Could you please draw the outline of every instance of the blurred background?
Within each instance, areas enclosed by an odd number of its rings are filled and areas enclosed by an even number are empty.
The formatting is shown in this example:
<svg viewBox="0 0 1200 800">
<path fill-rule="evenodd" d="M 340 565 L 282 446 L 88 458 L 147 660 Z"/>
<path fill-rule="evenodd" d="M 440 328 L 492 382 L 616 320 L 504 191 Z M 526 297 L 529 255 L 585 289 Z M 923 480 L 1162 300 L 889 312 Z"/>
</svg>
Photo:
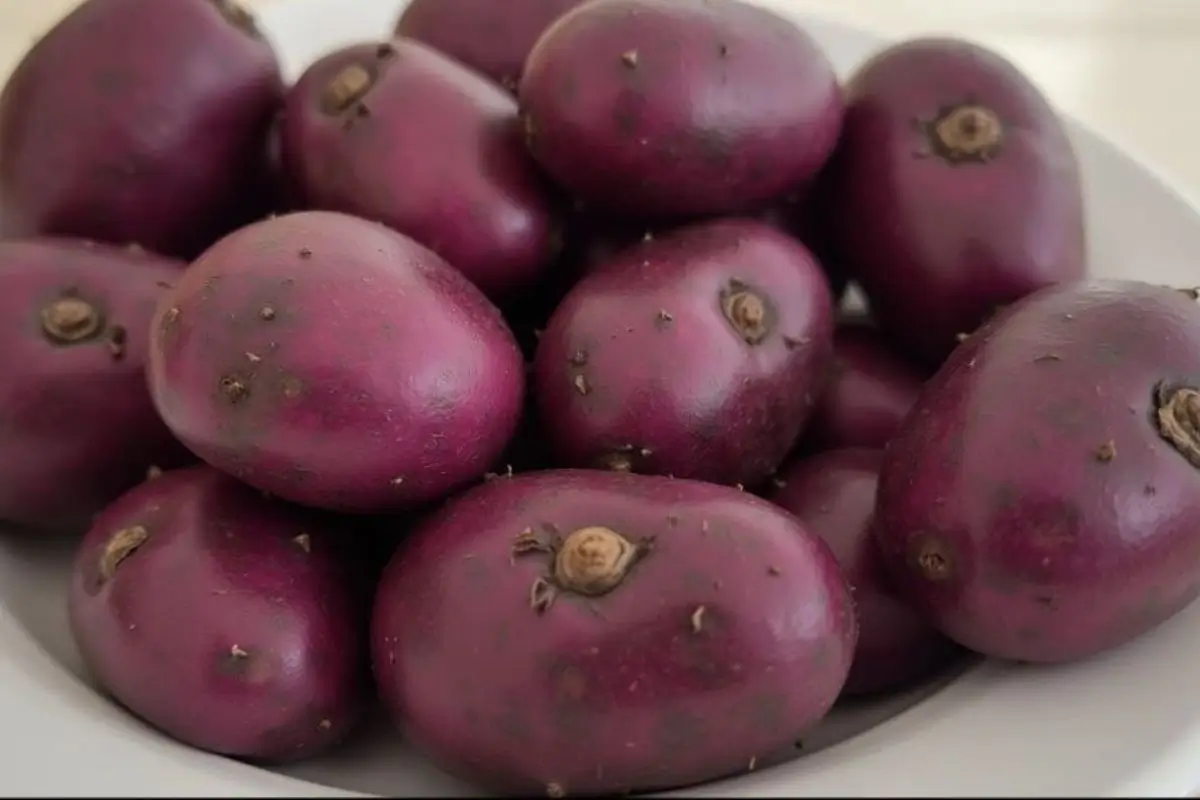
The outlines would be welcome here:
<svg viewBox="0 0 1200 800">
<path fill-rule="evenodd" d="M 1200 105 L 1195 77 L 1200 64 L 1200 0 L 792 0 L 797 7 L 868 28 L 884 35 L 899 36 L 928 33 L 952 33 L 968 36 L 1004 52 L 1030 75 L 1057 105 L 1145 159 L 1193 199 L 1200 199 Z M 79 0 L 0 0 L 0 75 L 6 75 L 30 42 Z M 244 0 L 251 6 L 287 0 Z M 356 0 L 344 0 L 349 8 Z"/>
</svg>

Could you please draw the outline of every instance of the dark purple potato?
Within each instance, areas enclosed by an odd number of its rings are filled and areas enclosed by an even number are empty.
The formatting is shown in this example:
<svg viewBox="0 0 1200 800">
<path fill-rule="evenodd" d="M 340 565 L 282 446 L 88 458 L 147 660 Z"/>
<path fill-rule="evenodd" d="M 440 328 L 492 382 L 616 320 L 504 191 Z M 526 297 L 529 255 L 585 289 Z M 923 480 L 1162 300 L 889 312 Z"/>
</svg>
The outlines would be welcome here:
<svg viewBox="0 0 1200 800">
<path fill-rule="evenodd" d="M 574 240 L 571 255 L 580 262 L 579 269 L 582 275 L 615 262 L 620 254 L 643 241 L 664 236 L 689 223 L 677 221 L 669 222 L 625 219 L 617 217 L 584 214 L 574 233 Z M 754 213 L 748 213 L 742 216 L 758 220 L 785 233 L 794 234 L 794 218 L 790 203 L 781 202 Z M 691 224 L 716 220 L 690 220 Z"/>
<path fill-rule="evenodd" d="M 584 0 L 411 0 L 399 19 L 395 31 L 396 35 L 418 40 L 479 71 L 511 92 L 516 92 L 527 56 L 538 38 L 556 19 L 580 4 Z"/>
<path fill-rule="evenodd" d="M 828 211 L 823 205 L 824 195 L 823 182 L 830 180 L 828 164 L 814 180 L 796 190 L 767 209 L 760 217 L 796 237 L 817 257 L 829 281 L 836 302 L 840 305 L 845 298 L 849 284 L 849 277 L 830 243 Z"/>
<path fill-rule="evenodd" d="M 859 636 L 853 662 L 843 693 L 844 697 L 897 690 L 932 674 L 950 660 L 956 649 L 945 637 L 896 597 L 881 560 L 871 530 L 882 451 L 862 448 L 833 450 L 798 461 L 782 472 L 780 483 L 768 499 L 797 516 L 811 532 L 821 537 L 831 547 L 852 590 L 859 623 Z"/>
<path fill-rule="evenodd" d="M 745 212 L 780 197 L 813 177 L 832 153 L 841 125 L 843 100 L 833 66 L 814 40 L 795 24 L 762 7 L 735 0 L 593 0 L 562 16 L 538 41 L 528 59 L 519 92 L 530 151 L 555 180 L 598 211 L 624 216 L 687 217 Z"/>
<path fill-rule="evenodd" d="M 862 66 L 848 83 L 845 125 L 823 202 L 833 256 L 863 288 L 876 318 L 890 337 L 914 357 L 936 366 L 956 347 L 958 334 L 972 332 L 996 309 L 1047 285 L 1084 276 L 1086 261 L 1082 191 L 1076 158 L 1062 121 L 1036 87 L 1002 56 L 970 43 L 949 39 L 919 39 L 889 47 Z"/>
<path fill-rule="evenodd" d="M 579 260 L 582 274 L 587 274 L 615 262 L 620 255 L 641 242 L 650 240 L 668 233 L 676 226 L 647 224 L 643 222 L 608 218 L 593 218 L 588 220 L 587 226 L 580 232 L 576 254 Z"/>
<path fill-rule="evenodd" d="M 519 425 L 507 448 L 498 460 L 489 476 L 506 476 L 518 473 L 550 468 L 556 465 L 551 451 L 543 434 L 541 419 L 533 392 L 526 395 L 526 405 Z"/>
<path fill-rule="evenodd" d="M 268 133 L 264 163 L 264 179 L 270 199 L 270 206 L 274 213 L 279 214 L 303 209 L 306 204 L 298 188 L 288 172 L 283 161 L 282 146 L 282 134 L 283 116 L 282 111 L 276 115 Z"/>
<path fill-rule="evenodd" d="M 168 472 L 131 490 L 99 516 L 78 550 L 71 579 L 69 609 L 71 631 L 84 662 L 100 688 L 145 722 L 191 747 L 240 758 L 283 762 L 314 756 L 342 740 L 359 719 L 366 695 L 366 615 L 336 542 L 338 531 L 298 508 L 274 501 L 206 466 Z"/>
<path fill-rule="evenodd" d="M 908 412 L 916 402 L 924 382 L 926 370 L 910 362 L 894 350 L 890 342 L 876 327 L 860 322 L 843 322 L 834 330 L 833 365 L 828 382 L 818 401 L 804 438 L 806 446 L 817 451 L 851 447 L 882 448 L 895 435 Z"/>
<path fill-rule="evenodd" d="M 1046 288 L 1005 310 L 960 346 L 928 385 L 898 436 L 890 444 L 881 474 L 876 531 L 884 557 L 904 598 L 954 640 L 984 655 L 1033 662 L 1063 662 L 1081 659 L 1130 641 L 1175 614 L 1200 594 L 1200 311 L 1193 294 L 1133 281 L 1092 281 Z"/>
<path fill-rule="evenodd" d="M 739 218 L 687 226 L 629 249 L 576 284 L 552 316 L 540 340 L 534 364 L 534 386 L 547 443 L 561 464 L 663 474 L 730 484 L 757 485 L 779 466 L 809 418 L 830 363 L 833 307 L 829 287 L 818 265 L 801 244 L 763 223 Z"/>
<path fill-rule="evenodd" d="M 453 500 L 416 530 L 385 570 L 376 599 L 372 630 L 372 663 L 383 702 L 410 741 L 442 768 L 492 791 L 527 796 L 618 795 L 714 780 L 794 755 L 794 743 L 828 713 L 845 682 L 858 633 L 850 594 L 829 548 L 791 515 L 758 498 L 728 487 L 663 477 L 569 470 L 534 473 L 489 482 Z"/>
<path fill-rule="evenodd" d="M 262 172 L 263 150 L 271 120 L 282 99 L 283 87 L 275 52 L 257 28 L 251 14 L 232 0 L 83 0 L 28 51 L 0 95 L 0 236 L 54 235 L 83 237 L 120 244 L 136 243 L 151 250 L 190 258 L 221 234 L 268 211 L 271 197 L 257 178 Z"/>
<path fill-rule="evenodd" d="M 497 303 L 520 297 L 534 288 L 551 266 L 561 245 L 556 196 L 524 148 L 515 99 L 498 86 L 446 56 L 415 41 L 400 39 L 390 43 L 364 43 L 331 53 L 311 66 L 289 93 L 282 133 L 283 156 L 287 171 L 310 207 L 339 211 L 385 223 L 437 252 Z"/>
<path fill-rule="evenodd" d="M 255 487 L 294 502 L 335 511 L 378 514 L 403 511 L 441 497 L 483 476 L 510 441 L 524 406 L 525 369 L 521 355 L 498 310 L 456 270 L 420 244 L 381 225 L 340 213 L 318 211 L 289 214 L 248 226 L 220 240 L 196 261 L 161 301 L 152 327 L 149 379 L 155 404 L 169 428 L 202 459 Z"/>
<path fill-rule="evenodd" d="M 339 550 L 346 553 L 349 566 L 353 571 L 352 582 L 357 590 L 356 595 L 369 609 L 373 603 L 376 589 L 383 571 L 400 544 L 410 534 L 417 524 L 441 505 L 441 500 L 398 514 L 386 515 L 337 515 L 337 524 L 343 535 Z"/>
<path fill-rule="evenodd" d="M 90 523 L 92 515 L 145 477 L 150 468 L 183 464 L 191 457 L 160 421 L 147 390 L 144 375 L 148 345 L 146 335 L 158 300 L 182 274 L 185 263 L 137 250 L 76 240 L 45 239 L 0 241 L 0 371 L 5 377 L 0 393 L 0 449 L 6 455 L 0 463 L 0 519 L 39 527 L 64 528 Z"/>
</svg>

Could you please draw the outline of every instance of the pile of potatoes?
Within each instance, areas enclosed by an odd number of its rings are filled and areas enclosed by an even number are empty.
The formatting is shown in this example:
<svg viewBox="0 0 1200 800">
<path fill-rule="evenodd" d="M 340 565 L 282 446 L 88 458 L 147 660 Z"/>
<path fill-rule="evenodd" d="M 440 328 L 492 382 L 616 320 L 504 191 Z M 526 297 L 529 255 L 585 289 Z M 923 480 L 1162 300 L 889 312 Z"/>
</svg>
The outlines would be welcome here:
<svg viewBox="0 0 1200 800">
<path fill-rule="evenodd" d="M 1080 175 L 1066 128 L 1036 88 L 1004 58 L 969 42 L 924 37 L 883 48 L 842 83 L 816 41 L 792 22 L 742 0 L 412 0 L 393 30 L 324 55 L 286 86 L 270 41 L 235 0 L 85 0 L 32 47 L 0 94 L 0 363 L 0 514 L 19 536 L 83 528 L 68 598 L 73 638 L 98 687 L 148 724 L 193 747 L 263 764 L 313 757 L 341 743 L 379 702 L 411 743 L 441 768 L 498 794 L 609 795 L 699 784 L 797 757 L 797 744 L 843 697 L 880 696 L 929 677 L 965 651 L 1021 662 L 1072 662 L 1124 644 L 1169 618 L 1200 594 L 1200 310 L 1195 289 L 1089 278 Z M 861 289 L 869 314 L 842 303 L 849 283 Z"/>
</svg>

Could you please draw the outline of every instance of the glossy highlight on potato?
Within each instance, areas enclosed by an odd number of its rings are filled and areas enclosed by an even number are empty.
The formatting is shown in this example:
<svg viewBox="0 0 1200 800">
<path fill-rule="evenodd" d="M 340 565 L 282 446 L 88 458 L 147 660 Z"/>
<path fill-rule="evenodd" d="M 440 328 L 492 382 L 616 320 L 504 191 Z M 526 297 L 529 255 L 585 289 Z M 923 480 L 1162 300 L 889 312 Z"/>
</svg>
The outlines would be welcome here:
<svg viewBox="0 0 1200 800">
<path fill-rule="evenodd" d="M 252 486 L 297 503 L 330 510 L 357 513 L 401 512 L 438 498 L 483 476 L 511 440 L 523 407 L 525 375 L 522 357 L 498 310 L 458 272 L 420 244 L 377 223 L 333 212 L 292 213 L 248 226 L 220 240 L 194 263 L 160 302 L 152 325 L 149 379 L 155 405 L 169 428 L 203 460 Z"/>
</svg>

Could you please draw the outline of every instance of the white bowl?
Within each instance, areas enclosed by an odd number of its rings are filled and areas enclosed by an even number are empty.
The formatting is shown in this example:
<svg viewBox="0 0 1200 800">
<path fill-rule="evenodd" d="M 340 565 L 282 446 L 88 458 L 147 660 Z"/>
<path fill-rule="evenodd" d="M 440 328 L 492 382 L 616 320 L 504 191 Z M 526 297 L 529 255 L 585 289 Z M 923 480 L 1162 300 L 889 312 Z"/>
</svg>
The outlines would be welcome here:
<svg viewBox="0 0 1200 800">
<path fill-rule="evenodd" d="M 937 683 L 882 704 L 839 710 L 808 744 L 808 753 L 790 764 L 676 794 L 697 797 L 990 795 L 1093 796 L 1187 796 L 1200 785 L 1200 610 L 1200 604 L 1120 650 L 1071 667 L 1039 668 L 977 662 Z M 469 796 L 473 790 L 439 773 L 406 749 L 384 719 L 335 755 L 274 773 L 185 748 L 155 733 L 93 690 L 69 638 L 65 608 L 67 569 L 75 540 L 16 533 L 0 540 L 0 710 L 4 792 L 9 795 L 322 796 L 404 795 Z M 1200 283 L 1193 259 L 1200 250 L 1200 221 L 1190 205 L 1147 169 L 1095 135 L 1074 124 L 1072 130 L 1085 173 L 1094 273 L 1189 286 Z M 292 77 L 320 53 L 350 41 L 384 37 L 398 15 L 399 0 L 278 0 L 263 5 L 260 18 Z M 869 34 L 837 24 L 801 18 L 845 74 L 881 43 Z M 768 0 L 778 10 L 799 17 L 789 0 Z"/>
</svg>

